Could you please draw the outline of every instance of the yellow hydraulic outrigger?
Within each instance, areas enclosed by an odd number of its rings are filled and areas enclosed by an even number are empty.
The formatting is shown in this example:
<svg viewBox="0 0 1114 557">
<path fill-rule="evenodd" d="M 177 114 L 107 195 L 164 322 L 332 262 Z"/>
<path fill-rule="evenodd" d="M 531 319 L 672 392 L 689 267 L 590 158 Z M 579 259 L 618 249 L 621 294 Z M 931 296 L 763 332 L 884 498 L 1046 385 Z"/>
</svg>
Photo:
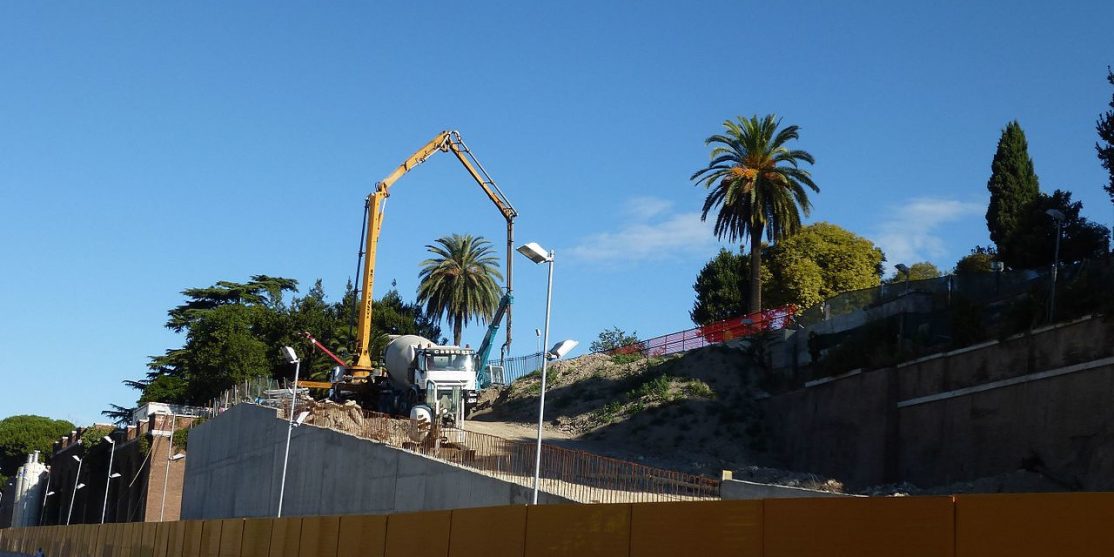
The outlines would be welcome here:
<svg viewBox="0 0 1114 557">
<path fill-rule="evenodd" d="M 443 131 L 417 151 L 379 183 L 366 199 L 367 222 L 365 254 L 360 285 L 360 311 L 358 316 L 355 360 L 349 368 L 352 378 L 358 382 L 366 381 L 373 371 L 371 354 L 369 350 L 372 316 L 374 273 L 377 245 L 383 220 L 384 203 L 393 184 L 406 173 L 438 152 L 452 152 L 505 218 L 507 227 L 506 286 L 507 295 L 511 293 L 512 283 L 513 225 L 518 213 L 465 144 L 458 131 Z M 512 333 L 510 308 L 506 314 L 507 325 L 504 352 L 509 349 Z"/>
</svg>

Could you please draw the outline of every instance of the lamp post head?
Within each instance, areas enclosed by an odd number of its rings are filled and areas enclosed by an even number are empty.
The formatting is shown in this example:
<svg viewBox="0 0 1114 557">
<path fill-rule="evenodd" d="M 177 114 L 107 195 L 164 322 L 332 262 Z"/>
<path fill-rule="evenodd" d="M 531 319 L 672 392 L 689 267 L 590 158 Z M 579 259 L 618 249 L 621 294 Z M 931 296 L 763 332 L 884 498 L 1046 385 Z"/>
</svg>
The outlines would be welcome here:
<svg viewBox="0 0 1114 557">
<path fill-rule="evenodd" d="M 109 477 L 109 479 L 113 479 L 121 477 L 121 474 L 119 473 L 112 473 Z"/>
<path fill-rule="evenodd" d="M 1052 218 L 1055 222 L 1059 223 L 1065 220 L 1066 216 L 1060 210 L 1054 209 L 1047 209 L 1045 212 L 1048 216 Z"/>
<path fill-rule="evenodd" d="M 576 340 L 568 339 L 557 343 L 547 352 L 546 357 L 551 360 L 561 359 L 580 343 Z"/>
<path fill-rule="evenodd" d="M 114 439 L 110 436 L 108 435 L 104 435 L 103 440 L 109 443 L 114 445 L 115 443 Z"/>
<path fill-rule="evenodd" d="M 83 488 L 87 485 L 83 483 L 79 483 L 76 487 L 75 490 L 78 490 Z"/>
<path fill-rule="evenodd" d="M 517 251 L 532 261 L 538 264 L 544 263 L 552 261 L 552 255 L 538 244 L 533 242 L 531 242 L 518 247 Z"/>
<path fill-rule="evenodd" d="M 183 453 L 178 453 L 168 458 L 168 460 L 173 461 L 181 460 L 187 456 Z"/>
<path fill-rule="evenodd" d="M 76 455 L 72 455 L 72 458 L 79 463 L 82 462 L 82 459 Z"/>
<path fill-rule="evenodd" d="M 283 346 L 280 351 L 288 363 L 292 363 L 291 364 L 299 362 L 299 358 L 293 348 L 289 346 Z"/>
</svg>

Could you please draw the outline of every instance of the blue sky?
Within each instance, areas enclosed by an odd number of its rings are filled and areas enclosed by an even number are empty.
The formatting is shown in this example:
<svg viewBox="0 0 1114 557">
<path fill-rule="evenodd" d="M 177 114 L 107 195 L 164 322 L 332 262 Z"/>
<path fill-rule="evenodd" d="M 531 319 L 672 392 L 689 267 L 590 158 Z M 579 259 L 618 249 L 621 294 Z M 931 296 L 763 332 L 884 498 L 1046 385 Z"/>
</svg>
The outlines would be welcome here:
<svg viewBox="0 0 1114 557">
<path fill-rule="evenodd" d="M 892 263 L 929 260 L 948 268 L 974 245 L 989 243 L 983 218 L 990 161 L 1002 126 L 1017 117 L 1026 131 L 1043 189 L 1068 188 L 1085 204 L 1084 214 L 1109 226 L 1114 217 L 1094 151 L 1096 119 L 1114 92 L 1105 80 L 1107 64 L 1114 64 L 1113 3 L 1095 0 L 1066 7 L 1044 2 L 835 3 L 487 2 L 380 2 L 0 3 L 0 379 L 0 416 L 34 412 L 88 424 L 110 403 L 129 404 L 136 396 L 119 381 L 142 376 L 147 358 L 181 342 L 163 327 L 166 310 L 182 301 L 180 290 L 262 273 L 297 278 L 307 289 L 318 277 L 335 298 L 354 271 L 363 199 L 374 183 L 441 129 L 458 129 L 519 210 L 517 240 L 538 242 L 557 251 L 552 337 L 588 340 L 613 324 L 649 337 L 687 327 L 694 275 L 720 245 L 697 216 L 704 194 L 687 179 L 708 160 L 703 140 L 734 115 L 775 113 L 802 127 L 799 146 L 815 155 L 814 177 L 821 188 L 812 218 L 842 225 L 879 243 Z M 425 244 L 446 233 L 474 233 L 502 243 L 503 220 L 450 156 L 439 155 L 398 182 L 388 203 L 377 273 L 380 294 L 393 280 L 411 298 Z M 545 269 L 517 262 L 514 354 L 531 351 L 544 314 Z"/>
</svg>

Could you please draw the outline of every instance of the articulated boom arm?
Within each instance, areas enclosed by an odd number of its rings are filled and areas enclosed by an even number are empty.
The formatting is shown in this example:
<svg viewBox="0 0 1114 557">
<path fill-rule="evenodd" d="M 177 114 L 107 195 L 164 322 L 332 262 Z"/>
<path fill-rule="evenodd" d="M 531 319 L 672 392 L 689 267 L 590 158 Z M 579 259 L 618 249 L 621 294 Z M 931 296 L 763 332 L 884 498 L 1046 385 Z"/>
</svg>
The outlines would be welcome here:
<svg viewBox="0 0 1114 557">
<path fill-rule="evenodd" d="M 475 360 L 475 368 L 478 374 L 478 382 L 482 388 L 490 385 L 490 378 L 486 369 L 489 359 L 494 339 L 500 327 L 500 323 L 504 316 L 504 314 L 508 312 L 513 301 L 513 296 L 509 293 L 503 296 L 497 309 L 494 314 L 484 338 L 476 353 Z"/>
<path fill-rule="evenodd" d="M 361 296 L 357 327 L 356 360 L 350 369 L 355 378 L 367 378 L 372 370 L 372 362 L 369 350 L 371 327 L 375 259 L 378 240 L 382 223 L 385 201 L 393 184 L 409 171 L 427 160 L 439 151 L 452 152 L 505 218 L 507 225 L 506 298 L 510 297 L 512 290 L 513 223 L 518 214 L 501 190 L 468 148 L 457 131 L 443 131 L 417 151 L 381 181 L 376 184 L 375 190 L 367 197 L 366 208 L 368 216 L 360 290 Z M 504 350 L 508 349 L 511 341 L 511 325 L 510 307 L 506 308 L 508 326 Z"/>
</svg>

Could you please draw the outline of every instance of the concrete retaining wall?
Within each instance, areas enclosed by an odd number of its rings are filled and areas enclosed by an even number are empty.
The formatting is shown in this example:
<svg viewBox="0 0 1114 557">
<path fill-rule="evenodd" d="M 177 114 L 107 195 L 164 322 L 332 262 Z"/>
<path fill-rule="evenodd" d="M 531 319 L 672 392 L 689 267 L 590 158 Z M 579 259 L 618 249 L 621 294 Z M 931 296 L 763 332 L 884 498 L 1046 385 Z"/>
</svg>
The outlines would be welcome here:
<svg viewBox="0 0 1114 557">
<path fill-rule="evenodd" d="M 884 369 L 859 372 L 765 400 L 764 407 L 775 450 L 789 468 L 835 476 L 853 487 L 905 481 L 924 486 L 947 484 L 1032 468 L 1073 489 L 1114 490 L 1114 361 L 1114 325 L 1097 317 L 1041 330 L 1002 342 L 992 342 Z"/>
<path fill-rule="evenodd" d="M 721 484 L 720 497 L 725 500 L 755 500 L 762 499 L 828 497 L 847 497 L 851 495 L 802 488 L 765 484 L 740 480 L 724 479 Z"/>
<path fill-rule="evenodd" d="M 305 425 L 293 430 L 283 509 L 284 516 L 392 513 L 529 503 L 532 491 L 527 487 L 493 478 L 467 469 L 332 430 Z M 202 519 L 271 516 L 276 515 L 287 428 L 287 422 L 278 419 L 274 410 L 242 403 L 190 431 L 182 506 L 182 519 Z M 569 503 L 566 499 L 541 492 L 540 503 Z"/>
</svg>

